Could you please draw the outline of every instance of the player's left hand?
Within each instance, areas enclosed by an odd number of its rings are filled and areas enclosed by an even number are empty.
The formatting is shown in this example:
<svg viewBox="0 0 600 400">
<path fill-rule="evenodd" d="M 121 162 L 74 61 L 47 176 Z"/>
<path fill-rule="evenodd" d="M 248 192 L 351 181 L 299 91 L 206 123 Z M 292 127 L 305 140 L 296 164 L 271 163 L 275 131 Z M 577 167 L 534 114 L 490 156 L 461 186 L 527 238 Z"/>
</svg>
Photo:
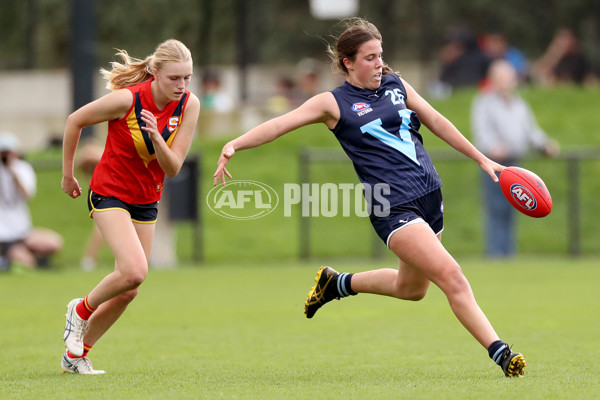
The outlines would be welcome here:
<svg viewBox="0 0 600 400">
<path fill-rule="evenodd" d="M 483 161 L 479 164 L 482 170 L 488 174 L 492 178 L 494 182 L 499 182 L 499 179 L 495 172 L 501 173 L 503 169 L 507 168 L 506 167 L 500 164 L 493 161 L 486 157 Z"/>
</svg>

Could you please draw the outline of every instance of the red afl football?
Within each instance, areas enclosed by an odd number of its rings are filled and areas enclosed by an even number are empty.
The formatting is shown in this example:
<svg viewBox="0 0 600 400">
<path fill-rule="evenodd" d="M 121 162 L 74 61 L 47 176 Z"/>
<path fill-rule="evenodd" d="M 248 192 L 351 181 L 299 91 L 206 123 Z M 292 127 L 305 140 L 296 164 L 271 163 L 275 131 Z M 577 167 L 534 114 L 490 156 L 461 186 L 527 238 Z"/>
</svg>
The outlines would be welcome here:
<svg viewBox="0 0 600 400">
<path fill-rule="evenodd" d="M 512 166 L 504 169 L 501 173 L 499 178 L 501 190 L 508 201 L 519 211 L 531 217 L 538 218 L 547 216 L 552 211 L 552 198 L 543 180 L 533 172 L 523 168 Z"/>
</svg>

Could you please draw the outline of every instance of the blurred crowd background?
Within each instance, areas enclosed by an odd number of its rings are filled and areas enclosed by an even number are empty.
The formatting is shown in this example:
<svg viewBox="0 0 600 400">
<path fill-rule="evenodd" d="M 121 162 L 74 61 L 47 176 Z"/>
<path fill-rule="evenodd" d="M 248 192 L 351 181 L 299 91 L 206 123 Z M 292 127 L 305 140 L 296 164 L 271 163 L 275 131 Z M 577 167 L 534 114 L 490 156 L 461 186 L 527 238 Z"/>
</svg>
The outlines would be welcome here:
<svg viewBox="0 0 600 400">
<path fill-rule="evenodd" d="M 0 87 L 0 123 L 3 129 L 28 136 L 25 145 L 31 149 L 40 149 L 60 137 L 66 115 L 75 108 L 106 92 L 97 70 L 108 66 L 117 49 L 126 49 L 133 56 L 142 58 L 152 53 L 156 44 L 170 37 L 182 40 L 193 52 L 196 71 L 192 90 L 201 95 L 205 120 L 199 126 L 200 134 L 217 134 L 239 132 L 270 115 L 284 112 L 317 92 L 331 89 L 341 78 L 331 74 L 324 50 L 337 30 L 335 18 L 323 18 L 316 14 L 315 5 L 329 0 L 255 0 L 118 0 L 26 0 L 3 2 L 0 15 Z M 481 84 L 491 59 L 502 57 L 515 64 L 523 83 L 551 85 L 567 82 L 582 85 L 594 85 L 600 66 L 600 2 L 589 0 L 505 1 L 500 4 L 491 0 L 420 1 L 402 0 L 332 0 L 333 8 L 354 7 L 355 14 L 369 19 L 379 27 L 384 39 L 384 59 L 422 93 L 431 96 L 448 96 L 454 89 Z M 228 113 L 230 117 L 213 124 L 211 113 Z"/>
</svg>

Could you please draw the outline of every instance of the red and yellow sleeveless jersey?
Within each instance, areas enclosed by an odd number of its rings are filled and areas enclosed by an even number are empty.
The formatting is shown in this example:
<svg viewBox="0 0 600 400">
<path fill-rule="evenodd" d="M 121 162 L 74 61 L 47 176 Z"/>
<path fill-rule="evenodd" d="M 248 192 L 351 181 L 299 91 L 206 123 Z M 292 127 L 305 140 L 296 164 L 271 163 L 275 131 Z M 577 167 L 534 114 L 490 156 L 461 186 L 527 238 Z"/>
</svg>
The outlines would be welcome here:
<svg viewBox="0 0 600 400">
<path fill-rule="evenodd" d="M 172 101 L 162 111 L 157 108 L 153 99 L 149 80 L 140 84 L 128 87 L 133 96 L 132 105 L 124 117 L 120 119 L 109 121 L 107 139 L 103 155 L 95 169 L 90 184 L 91 190 L 100 195 L 116 197 L 122 201 L 131 204 L 148 204 L 160 200 L 165 175 L 156 158 L 155 149 L 147 133 L 140 128 L 145 125 L 141 118 L 141 109 L 150 110 L 156 118 L 158 129 L 169 148 L 181 123 L 190 92 L 186 91 L 179 101 Z"/>
</svg>

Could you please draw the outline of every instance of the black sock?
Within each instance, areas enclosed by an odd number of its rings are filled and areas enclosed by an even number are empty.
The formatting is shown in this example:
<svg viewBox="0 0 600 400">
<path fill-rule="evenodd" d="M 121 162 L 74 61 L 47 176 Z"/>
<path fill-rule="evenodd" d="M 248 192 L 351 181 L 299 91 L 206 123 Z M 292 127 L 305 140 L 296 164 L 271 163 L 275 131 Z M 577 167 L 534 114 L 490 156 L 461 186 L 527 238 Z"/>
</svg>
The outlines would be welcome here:
<svg viewBox="0 0 600 400">
<path fill-rule="evenodd" d="M 337 290 L 340 297 L 345 297 L 358 294 L 352 290 L 351 285 L 351 280 L 354 273 L 341 273 L 338 277 L 336 284 Z"/>
<path fill-rule="evenodd" d="M 504 342 L 500 340 L 496 340 L 498 341 L 495 341 L 490 345 L 488 349 L 488 353 L 491 359 L 499 365 L 500 362 L 505 349 L 509 346 Z"/>
</svg>

